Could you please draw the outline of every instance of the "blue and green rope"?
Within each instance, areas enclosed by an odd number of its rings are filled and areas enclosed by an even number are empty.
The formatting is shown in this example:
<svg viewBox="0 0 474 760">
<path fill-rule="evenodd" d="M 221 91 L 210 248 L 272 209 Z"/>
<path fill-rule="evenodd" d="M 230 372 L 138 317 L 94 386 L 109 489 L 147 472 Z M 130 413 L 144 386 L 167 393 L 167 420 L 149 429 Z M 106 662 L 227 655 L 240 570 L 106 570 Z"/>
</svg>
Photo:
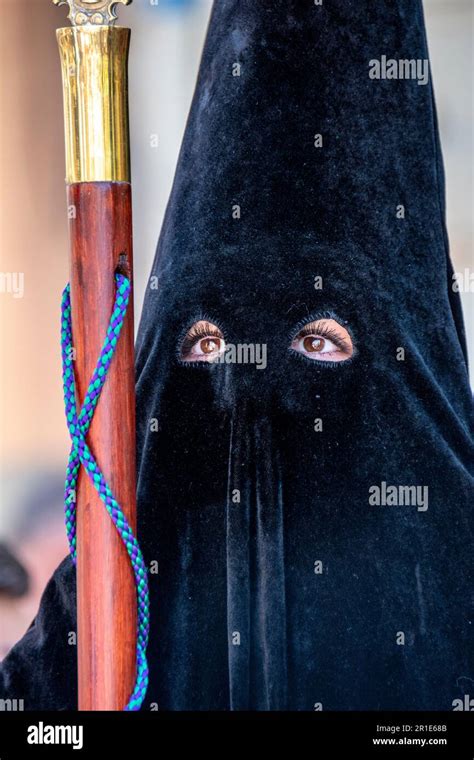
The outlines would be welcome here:
<svg viewBox="0 0 474 760">
<path fill-rule="evenodd" d="M 127 550 L 135 578 L 138 608 L 137 629 L 137 668 L 135 685 L 125 710 L 130 711 L 140 710 L 148 685 L 148 667 L 146 653 L 149 630 L 149 603 L 147 569 L 136 538 L 124 514 L 115 498 L 86 442 L 86 437 L 113 358 L 128 306 L 131 288 L 130 280 L 122 274 L 115 274 L 116 288 L 115 302 L 104 342 L 81 409 L 77 416 L 75 379 L 74 374 L 71 319 L 70 286 L 66 286 L 63 292 L 61 307 L 61 339 L 64 400 L 67 423 L 72 443 L 65 484 L 65 520 L 68 540 L 72 560 L 76 564 L 76 489 L 79 470 L 82 464 L 107 510 Z"/>
</svg>

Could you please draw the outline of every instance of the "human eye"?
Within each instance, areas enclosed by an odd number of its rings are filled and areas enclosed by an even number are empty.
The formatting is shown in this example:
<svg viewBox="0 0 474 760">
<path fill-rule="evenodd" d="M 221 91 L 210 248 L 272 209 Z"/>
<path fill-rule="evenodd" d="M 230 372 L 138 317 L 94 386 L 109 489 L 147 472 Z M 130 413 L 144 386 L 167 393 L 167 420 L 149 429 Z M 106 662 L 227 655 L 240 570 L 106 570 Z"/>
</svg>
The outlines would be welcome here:
<svg viewBox="0 0 474 760">
<path fill-rule="evenodd" d="M 199 320 L 190 327 L 183 339 L 180 349 L 180 359 L 184 362 L 212 362 L 218 359 L 225 351 L 225 341 L 221 330 L 214 324 L 206 320 Z"/>
<path fill-rule="evenodd" d="M 311 360 L 319 361 L 336 362 L 344 361 L 352 357 L 354 351 L 351 337 L 348 331 L 334 319 L 322 318 L 309 323 L 299 330 L 292 340 L 290 348 Z"/>
</svg>

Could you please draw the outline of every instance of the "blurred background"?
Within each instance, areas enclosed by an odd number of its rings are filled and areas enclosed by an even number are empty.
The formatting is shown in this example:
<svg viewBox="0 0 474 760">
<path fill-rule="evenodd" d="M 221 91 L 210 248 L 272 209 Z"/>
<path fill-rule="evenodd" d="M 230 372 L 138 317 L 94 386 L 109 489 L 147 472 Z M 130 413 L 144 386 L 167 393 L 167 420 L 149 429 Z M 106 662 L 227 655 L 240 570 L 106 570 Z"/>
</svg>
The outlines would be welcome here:
<svg viewBox="0 0 474 760">
<path fill-rule="evenodd" d="M 62 90 L 55 29 L 66 24 L 67 7 L 54 8 L 50 0 L 0 0 L 1 162 L 0 231 L 0 273 L 23 273 L 22 296 L 0 291 L 0 569 L 0 659 L 23 634 L 36 613 L 40 596 L 48 578 L 68 551 L 62 517 L 62 491 L 69 446 L 63 411 L 58 321 L 61 292 L 68 278 L 68 246 L 64 180 Z M 130 62 L 130 100 L 134 214 L 135 281 L 137 323 L 191 100 L 212 0 L 135 0 L 130 7 L 118 9 L 124 25 L 132 27 Z M 473 140 L 473 0 L 424 0 L 425 12 L 447 179 L 448 228 L 455 271 L 472 270 Z M 474 374 L 474 293 L 462 293 L 469 342 L 472 378 Z"/>
</svg>

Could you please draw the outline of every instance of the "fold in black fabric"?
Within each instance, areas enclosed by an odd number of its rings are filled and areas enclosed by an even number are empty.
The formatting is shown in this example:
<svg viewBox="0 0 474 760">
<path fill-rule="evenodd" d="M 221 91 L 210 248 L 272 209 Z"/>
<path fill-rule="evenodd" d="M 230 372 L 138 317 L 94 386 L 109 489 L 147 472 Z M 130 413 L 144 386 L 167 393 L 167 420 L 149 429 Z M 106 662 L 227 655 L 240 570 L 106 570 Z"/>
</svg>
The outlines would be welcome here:
<svg viewBox="0 0 474 760">
<path fill-rule="evenodd" d="M 471 406 L 459 296 L 453 289 L 444 218 L 444 182 L 431 80 L 422 81 L 428 56 L 421 4 L 417 0 L 302 2 L 218 0 L 213 11 L 198 80 L 152 274 L 143 309 L 137 348 L 139 479 L 139 535 L 148 563 L 159 561 L 159 575 L 150 574 L 151 600 L 150 685 L 144 709 L 156 702 L 162 710 L 452 710 L 453 701 L 474 689 L 472 625 L 473 538 Z M 48 586 L 35 625 L 2 664 L 3 693 L 24 698 L 27 707 L 63 708 L 74 706 L 74 654 L 65 642 L 65 631 L 74 627 L 73 576 L 68 560 Z M 197 321 L 204 318 L 218 327 L 228 344 L 265 346 L 266 363 L 185 363 L 179 359 L 184 334 Z M 289 348 L 302 326 L 317 318 L 334 319 L 348 330 L 354 344 L 353 358 L 335 363 L 314 361 Z M 381 58 L 420 61 L 415 78 L 370 78 Z"/>
</svg>

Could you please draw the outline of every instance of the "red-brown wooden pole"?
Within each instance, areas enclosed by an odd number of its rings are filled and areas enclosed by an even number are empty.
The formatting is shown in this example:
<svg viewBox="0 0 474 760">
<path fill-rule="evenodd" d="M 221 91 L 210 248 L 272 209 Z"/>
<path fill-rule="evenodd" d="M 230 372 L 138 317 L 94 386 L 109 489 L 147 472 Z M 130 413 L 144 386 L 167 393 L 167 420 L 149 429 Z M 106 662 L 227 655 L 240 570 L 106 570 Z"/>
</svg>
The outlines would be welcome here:
<svg viewBox="0 0 474 760">
<path fill-rule="evenodd" d="M 128 0 L 69 0 L 71 26 L 57 30 L 61 58 L 64 98 L 68 211 L 70 234 L 70 272 L 72 325 L 78 410 L 82 403 L 105 337 L 114 302 L 116 271 L 132 278 L 132 232 L 128 134 L 127 63 L 130 30 L 114 26 L 114 4 Z M 81 467 L 76 495 L 77 535 L 78 659 L 79 710 L 123 710 L 133 690 L 136 668 L 136 638 L 137 610 L 135 584 L 129 558 L 115 527 L 86 472 Z M 102 472 L 133 530 L 136 523 L 135 486 L 135 412 L 133 302 L 131 298 L 114 357 L 87 436 L 87 442 Z M 59 5 L 67 0 L 53 0 Z"/>
<path fill-rule="evenodd" d="M 126 550 L 90 479 L 82 468 L 79 478 L 77 493 L 77 536 L 79 707 L 84 710 L 105 709 L 123 709 L 132 691 L 135 672 L 136 595 L 133 576 Z M 75 352 L 75 374 L 79 404 L 83 401 L 107 328 L 115 297 L 115 271 L 119 266 L 123 274 L 131 275 L 132 253 L 131 190 L 129 183 L 75 183 L 68 186 L 68 206 L 76 214 L 70 221 L 71 259 L 70 275 L 73 341 Z M 135 531 L 135 428 L 133 302 L 131 298 L 116 351 L 87 438 L 91 450 L 133 530 Z"/>
</svg>

